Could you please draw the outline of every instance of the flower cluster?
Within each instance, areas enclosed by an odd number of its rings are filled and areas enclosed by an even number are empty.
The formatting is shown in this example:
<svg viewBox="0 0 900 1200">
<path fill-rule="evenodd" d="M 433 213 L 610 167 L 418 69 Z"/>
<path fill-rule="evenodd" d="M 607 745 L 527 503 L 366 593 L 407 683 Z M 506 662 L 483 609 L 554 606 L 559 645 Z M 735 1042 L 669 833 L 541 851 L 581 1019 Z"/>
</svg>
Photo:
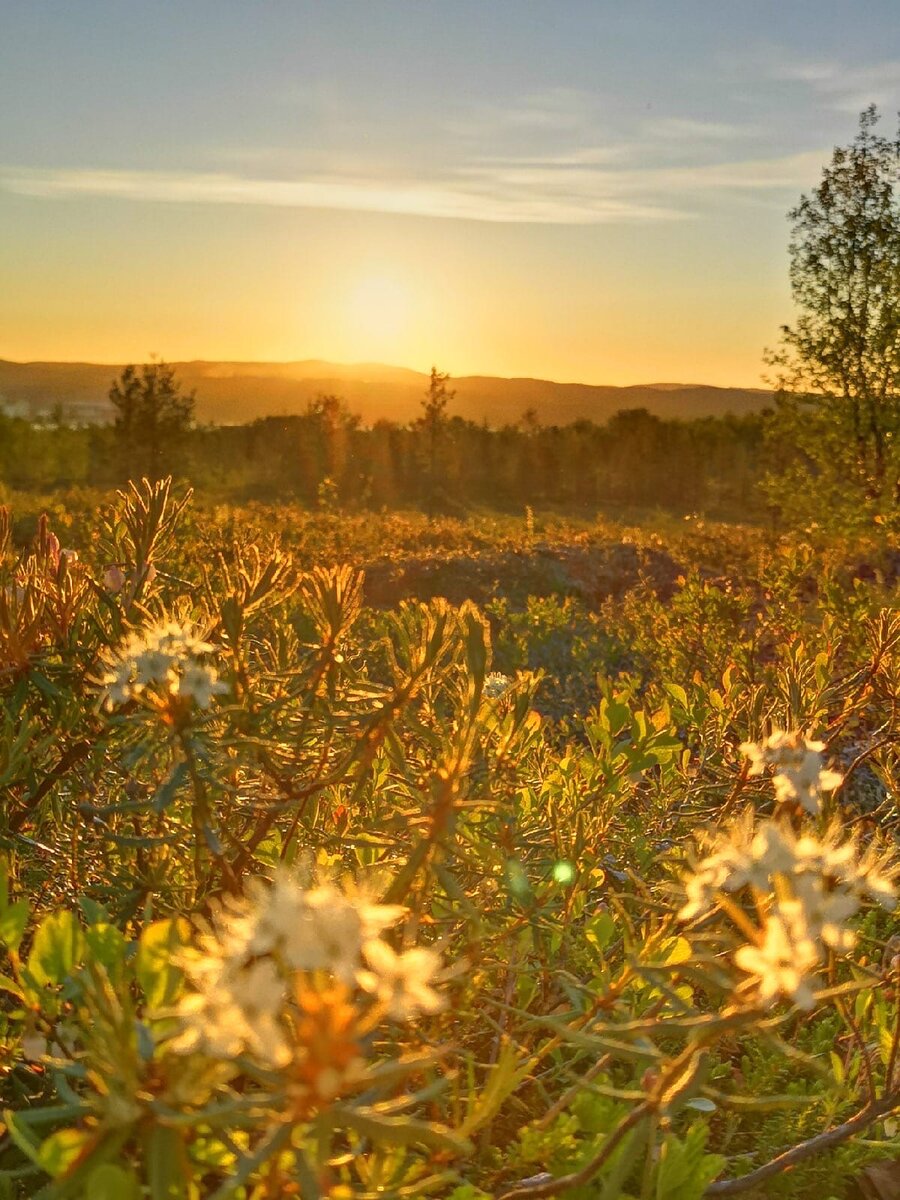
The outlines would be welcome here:
<svg viewBox="0 0 900 1200">
<path fill-rule="evenodd" d="M 287 870 L 279 872 L 272 884 L 253 880 L 243 896 L 223 899 L 184 966 L 193 988 L 179 1004 L 180 1030 L 172 1044 L 179 1053 L 199 1052 L 227 1060 L 245 1053 L 265 1067 L 285 1070 L 294 1081 L 294 1095 L 305 1103 L 329 1101 L 359 1080 L 364 1064 L 364 1039 L 382 1019 L 405 1021 L 442 1009 L 443 999 L 432 985 L 441 966 L 438 953 L 425 947 L 396 952 L 379 936 L 403 916 L 405 908 L 374 903 L 362 892 L 323 885 L 306 888 Z"/>
<path fill-rule="evenodd" d="M 825 743 L 808 739 L 799 733 L 776 730 L 761 743 L 742 743 L 739 750 L 750 759 L 750 776 L 760 776 L 769 767 L 774 768 L 773 783 L 777 802 L 796 802 L 813 815 L 819 814 L 821 792 L 834 790 L 843 780 L 839 773 L 824 768 L 822 752 L 825 748 Z"/>
<path fill-rule="evenodd" d="M 870 849 L 861 854 L 855 840 L 840 842 L 840 830 L 833 826 L 822 839 L 809 834 L 796 834 L 788 827 L 771 820 L 756 824 L 748 812 L 717 840 L 710 854 L 701 860 L 685 884 L 687 899 L 678 916 L 685 920 L 706 914 L 715 906 L 718 893 L 734 893 L 748 886 L 763 894 L 777 890 L 778 881 L 788 877 L 800 892 L 807 912 L 825 929 L 831 930 L 831 921 L 824 920 L 827 913 L 838 921 L 855 914 L 862 899 L 869 898 L 890 909 L 895 898 L 894 873 L 887 858 Z M 836 948 L 850 948 L 850 944 L 840 945 L 834 934 L 823 939 Z M 837 909 L 839 895 L 848 911 L 842 914 Z"/>
<path fill-rule="evenodd" d="M 842 840 L 840 829 L 834 825 L 821 836 L 795 831 L 787 820 L 757 821 L 750 810 L 716 837 L 685 882 L 686 901 L 678 914 L 683 921 L 706 916 L 718 907 L 732 916 L 749 941 L 735 953 L 735 965 L 750 977 L 751 987 L 761 1003 L 768 1005 L 781 996 L 804 1008 L 813 1007 L 815 976 L 828 951 L 844 954 L 855 946 L 855 933 L 846 925 L 867 899 L 891 910 L 896 902 L 895 867 L 891 859 L 870 847 L 863 851 L 855 839 Z M 835 786 L 840 777 L 822 769 L 818 743 L 810 743 L 796 735 L 774 735 L 760 747 L 743 747 L 754 756 L 754 770 L 776 765 L 775 788 L 779 799 L 798 799 L 810 811 L 817 812 L 819 789 Z M 750 893 L 757 918 L 755 925 L 746 906 L 739 907 L 737 893 Z"/>
<path fill-rule="evenodd" d="M 107 707 L 112 708 L 151 692 L 154 696 L 175 697 L 191 702 L 201 708 L 209 708 L 213 696 L 228 690 L 219 679 L 215 668 L 203 659 L 215 649 L 211 644 L 200 639 L 190 630 L 175 622 L 166 622 L 150 628 L 132 632 L 118 651 L 107 660 L 101 683 L 105 691 Z"/>
</svg>

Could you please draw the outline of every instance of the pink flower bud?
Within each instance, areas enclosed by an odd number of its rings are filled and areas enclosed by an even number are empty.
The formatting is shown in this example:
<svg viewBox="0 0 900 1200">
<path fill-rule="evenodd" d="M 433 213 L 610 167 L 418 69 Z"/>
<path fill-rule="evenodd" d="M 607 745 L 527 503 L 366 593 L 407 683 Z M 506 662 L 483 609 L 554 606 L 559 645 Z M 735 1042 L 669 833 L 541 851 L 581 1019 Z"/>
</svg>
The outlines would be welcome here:
<svg viewBox="0 0 900 1200">
<path fill-rule="evenodd" d="M 103 585 L 111 593 L 116 594 L 121 591 L 125 584 L 126 580 L 125 574 L 119 566 L 111 566 L 104 572 L 103 579 Z"/>
</svg>

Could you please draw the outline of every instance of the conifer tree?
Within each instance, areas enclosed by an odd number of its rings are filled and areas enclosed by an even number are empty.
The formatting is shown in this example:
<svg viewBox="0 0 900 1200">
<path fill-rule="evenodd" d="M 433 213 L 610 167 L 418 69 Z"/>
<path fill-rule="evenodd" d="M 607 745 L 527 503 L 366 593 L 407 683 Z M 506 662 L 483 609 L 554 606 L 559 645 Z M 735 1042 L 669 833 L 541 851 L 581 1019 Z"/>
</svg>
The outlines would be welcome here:
<svg viewBox="0 0 900 1200">
<path fill-rule="evenodd" d="M 155 480 L 172 471 L 186 435 L 192 426 L 195 403 L 195 392 L 183 393 L 173 367 L 161 361 L 152 361 L 138 369 L 132 365 L 127 366 L 110 387 L 109 398 L 116 411 L 114 426 L 123 476 L 134 479 L 146 478 Z"/>
</svg>

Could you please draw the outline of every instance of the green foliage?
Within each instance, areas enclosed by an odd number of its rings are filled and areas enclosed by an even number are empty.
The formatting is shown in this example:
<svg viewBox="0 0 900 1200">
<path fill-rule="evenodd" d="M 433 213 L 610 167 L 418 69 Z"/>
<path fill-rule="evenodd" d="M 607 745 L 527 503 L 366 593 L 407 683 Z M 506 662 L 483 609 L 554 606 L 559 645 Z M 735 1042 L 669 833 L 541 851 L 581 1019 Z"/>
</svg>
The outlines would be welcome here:
<svg viewBox="0 0 900 1200">
<path fill-rule="evenodd" d="M 900 340 L 900 192 L 897 184 L 900 161 L 900 135 L 887 139 L 873 132 L 879 116 L 874 106 L 861 113 L 859 131 L 851 145 L 836 148 L 819 185 L 792 210 L 791 284 L 798 315 L 795 325 L 782 327 L 782 350 L 771 358 L 780 371 L 781 394 L 766 433 L 774 470 L 766 483 L 770 502 L 793 520 L 805 524 L 819 519 L 824 511 L 845 527 L 864 527 L 874 520 L 896 522 L 900 503 Z"/>
<path fill-rule="evenodd" d="M 173 368 L 162 362 L 150 362 L 138 370 L 132 365 L 127 366 L 110 388 L 109 399 L 116 412 L 114 427 L 124 477 L 156 479 L 170 469 L 193 419 L 194 395 L 182 393 Z"/>
<path fill-rule="evenodd" d="M 64 421 L 48 425 L 0 416 L 0 484 L 32 493 L 117 484 L 126 478 L 186 476 L 207 496 L 232 503 L 294 501 L 327 514 L 409 508 L 425 511 L 433 520 L 483 508 L 501 512 L 521 512 L 526 505 L 588 515 L 601 506 L 617 512 L 638 507 L 684 513 L 707 512 L 728 518 L 765 519 L 768 511 L 756 492 L 771 459 L 762 446 L 763 414 L 685 420 L 656 418 L 641 410 L 621 412 L 604 426 L 586 420 L 564 426 L 541 426 L 525 418 L 516 425 L 494 428 L 447 413 L 446 378 L 438 373 L 434 400 L 429 392 L 421 418 L 405 427 L 385 418 L 367 428 L 339 397 L 321 396 L 301 415 L 262 418 L 242 425 L 191 426 L 192 397 L 182 394 L 164 363 L 132 369 L 113 386 L 121 412 L 113 426 L 73 427 Z"/>
<path fill-rule="evenodd" d="M 89 503 L 38 521 L 21 549 L 0 519 L 0 691 L 9 720 L 2 725 L 0 1084 L 6 1136 L 0 1146 L 0 1187 L 14 1197 L 308 1197 L 527 1196 L 549 1171 L 571 1197 L 698 1200 L 712 1180 L 746 1173 L 896 1092 L 896 949 L 889 917 L 870 901 L 848 921 L 858 940 L 810 969 L 814 1008 L 803 1011 L 784 989 L 767 1004 L 738 955 L 760 944 L 772 897 L 734 883 L 701 916 L 685 916 L 684 883 L 704 853 L 694 834 L 721 835 L 736 814 L 827 841 L 832 814 L 870 853 L 896 830 L 900 625 L 884 580 L 892 543 L 790 541 L 695 521 L 664 529 L 667 551 L 683 572 L 663 585 L 637 575 L 592 598 L 551 574 L 543 597 L 500 584 L 486 610 L 436 597 L 370 605 L 365 576 L 351 563 L 391 551 L 405 566 L 425 547 L 454 567 L 455 555 L 529 553 L 539 524 L 349 517 L 262 508 L 197 512 L 166 483 L 132 486 L 99 512 Z M 763 740 L 774 726 L 821 737 L 845 778 L 814 813 L 775 800 L 770 780 L 750 774 L 738 744 Z M 765 1184 L 767 1195 L 833 1194 L 860 1164 L 891 1152 L 884 1111 L 851 1140 L 811 1155 Z M 600 557 L 611 543 L 663 555 L 658 531 L 557 525 L 542 530 L 555 545 Z M 342 977 L 331 959 L 291 959 L 292 937 L 344 920 L 329 954 L 358 953 Z M 363 943 L 360 912 L 385 923 Z M 878 566 L 860 573 L 861 552 Z M 858 786 L 866 769 L 879 787 Z"/>
</svg>

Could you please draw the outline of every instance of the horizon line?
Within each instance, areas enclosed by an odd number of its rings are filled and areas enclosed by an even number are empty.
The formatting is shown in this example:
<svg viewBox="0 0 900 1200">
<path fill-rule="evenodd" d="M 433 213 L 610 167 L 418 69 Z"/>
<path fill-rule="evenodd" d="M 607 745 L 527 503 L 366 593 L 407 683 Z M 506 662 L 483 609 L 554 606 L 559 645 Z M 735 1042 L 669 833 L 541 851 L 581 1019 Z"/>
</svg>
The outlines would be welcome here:
<svg viewBox="0 0 900 1200">
<path fill-rule="evenodd" d="M 126 359 L 116 362 L 81 359 L 36 358 L 20 360 L 0 356 L 0 364 L 25 367 L 34 366 L 74 366 L 119 368 L 148 365 L 154 362 L 176 367 L 197 365 L 248 366 L 296 366 L 313 363 L 321 363 L 326 366 L 357 370 L 372 367 L 407 372 L 429 378 L 431 368 L 423 369 L 377 360 L 347 361 L 324 359 L 314 357 L 294 359 L 241 359 L 199 358 L 169 359 L 161 356 L 149 355 L 142 359 Z M 523 383 L 527 382 L 552 384 L 563 387 L 613 388 L 621 390 L 636 388 L 667 388 L 676 389 L 707 388 L 715 390 L 735 390 L 774 393 L 775 388 L 759 384 L 718 384 L 695 381 L 687 382 L 663 380 L 622 383 L 594 382 L 576 379 L 557 379 L 536 375 L 508 375 L 480 372 L 468 372 L 461 374 L 447 373 L 449 381 L 484 379 Z"/>
</svg>

